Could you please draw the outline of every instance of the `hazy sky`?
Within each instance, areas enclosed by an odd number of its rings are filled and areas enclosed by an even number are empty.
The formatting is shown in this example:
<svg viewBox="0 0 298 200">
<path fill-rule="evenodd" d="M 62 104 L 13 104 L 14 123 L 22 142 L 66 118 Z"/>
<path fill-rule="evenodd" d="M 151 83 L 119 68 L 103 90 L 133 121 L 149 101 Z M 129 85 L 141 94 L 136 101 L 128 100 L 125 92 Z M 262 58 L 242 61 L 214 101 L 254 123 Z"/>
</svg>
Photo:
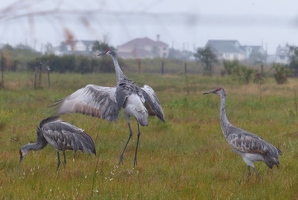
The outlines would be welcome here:
<svg viewBox="0 0 298 200">
<path fill-rule="evenodd" d="M 116 47 L 128 41 L 138 37 L 148 37 L 156 40 L 156 34 L 160 34 L 160 40 L 178 49 L 192 50 L 199 47 L 203 47 L 209 39 L 237 40 L 243 45 L 262 45 L 271 54 L 275 53 L 276 47 L 284 44 L 298 45 L 298 2 L 294 0 L 241 0 L 208 0 L 204 1 L 198 0 L 137 0 L 133 1 L 123 0 L 20 0 L 13 1 L 8 0 L 1 0 L 0 11 L 0 43 L 9 43 L 13 45 L 20 43 L 27 44 L 38 50 L 43 48 L 42 44 L 49 42 L 56 46 L 65 39 L 67 33 L 75 39 L 90 40 L 103 40 L 104 36 L 110 44 Z"/>
</svg>

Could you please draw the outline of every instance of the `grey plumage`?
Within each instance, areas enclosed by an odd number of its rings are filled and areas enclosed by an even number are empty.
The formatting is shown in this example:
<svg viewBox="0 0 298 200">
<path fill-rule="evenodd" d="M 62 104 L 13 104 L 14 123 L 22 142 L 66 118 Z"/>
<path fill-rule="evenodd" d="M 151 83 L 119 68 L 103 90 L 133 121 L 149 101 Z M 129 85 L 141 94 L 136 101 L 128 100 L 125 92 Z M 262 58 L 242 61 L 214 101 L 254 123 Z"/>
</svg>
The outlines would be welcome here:
<svg viewBox="0 0 298 200">
<path fill-rule="evenodd" d="M 165 117 L 160 103 L 154 90 L 149 85 L 145 85 L 141 88 L 136 85 L 132 80 L 128 79 L 122 71 L 117 60 L 115 52 L 109 49 L 98 55 L 110 55 L 114 63 L 117 80 L 117 84 L 116 87 L 104 87 L 90 84 L 85 87 L 78 90 L 69 96 L 56 102 L 56 111 L 55 115 L 60 115 L 68 113 L 80 113 L 93 116 L 111 121 L 116 121 L 122 107 L 124 110 L 124 115 L 129 128 L 130 134 L 119 160 L 119 164 L 123 162 L 123 155 L 126 149 L 128 143 L 133 133 L 132 132 L 130 124 L 130 116 L 134 116 L 138 123 L 138 137 L 134 160 L 134 167 L 137 163 L 137 153 L 140 134 L 139 124 L 142 126 L 148 126 L 148 112 L 144 104 L 148 106 L 160 120 L 165 121 Z"/>
<path fill-rule="evenodd" d="M 278 166 L 279 164 L 278 156 L 281 155 L 281 151 L 276 147 L 254 134 L 234 126 L 229 122 L 227 118 L 225 109 L 226 99 L 226 94 L 223 88 L 217 88 L 217 89 L 206 92 L 203 94 L 215 94 L 219 95 L 221 99 L 220 114 L 220 121 L 222 130 L 225 137 L 228 143 L 233 150 L 237 153 L 242 156 L 244 161 L 248 167 L 248 175 L 250 175 L 250 167 L 252 167 L 255 173 L 260 177 L 260 176 L 256 169 L 255 170 L 254 161 L 261 161 L 265 162 L 268 167 L 271 168 L 275 165 Z"/>
<path fill-rule="evenodd" d="M 67 122 L 61 120 L 56 116 L 52 116 L 41 121 L 39 126 L 37 128 L 37 143 L 29 143 L 21 147 L 20 152 L 20 163 L 25 155 L 31 150 L 40 150 L 44 148 L 49 143 L 57 152 L 58 163 L 57 164 L 57 171 L 60 165 L 60 156 L 59 151 L 63 151 L 64 160 L 63 164 L 65 165 L 66 163 L 65 150 L 73 150 L 75 151 L 80 150 L 89 154 L 96 154 L 95 146 L 92 138 L 88 135 L 81 129 Z"/>
<path fill-rule="evenodd" d="M 93 116 L 97 117 L 111 121 L 116 121 L 118 117 L 119 113 L 119 107 L 116 100 L 116 87 L 104 87 L 90 84 L 76 91 L 67 97 L 63 99 L 56 101 L 56 103 L 52 105 L 56 110 L 55 115 L 59 115 L 58 116 L 69 113 L 79 113 Z"/>
</svg>

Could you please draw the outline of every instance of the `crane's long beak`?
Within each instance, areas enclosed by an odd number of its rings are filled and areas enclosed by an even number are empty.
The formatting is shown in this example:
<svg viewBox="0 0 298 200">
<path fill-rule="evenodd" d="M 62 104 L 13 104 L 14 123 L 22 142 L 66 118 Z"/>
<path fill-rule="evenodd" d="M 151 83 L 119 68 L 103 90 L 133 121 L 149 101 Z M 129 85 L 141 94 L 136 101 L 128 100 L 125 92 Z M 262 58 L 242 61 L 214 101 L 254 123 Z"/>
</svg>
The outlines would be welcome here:
<svg viewBox="0 0 298 200">
<path fill-rule="evenodd" d="M 110 48 L 107 49 L 107 50 L 103 52 L 98 54 L 98 56 L 105 55 L 110 51 Z"/>
<path fill-rule="evenodd" d="M 21 161 L 22 161 L 24 157 L 22 156 L 20 156 L 20 160 L 19 163 L 21 163 Z"/>
<path fill-rule="evenodd" d="M 106 52 L 102 52 L 97 55 L 97 56 L 101 56 L 106 54 Z"/>
<path fill-rule="evenodd" d="M 213 93 L 216 91 L 214 90 L 209 90 L 211 91 L 204 92 L 203 95 Z"/>
</svg>

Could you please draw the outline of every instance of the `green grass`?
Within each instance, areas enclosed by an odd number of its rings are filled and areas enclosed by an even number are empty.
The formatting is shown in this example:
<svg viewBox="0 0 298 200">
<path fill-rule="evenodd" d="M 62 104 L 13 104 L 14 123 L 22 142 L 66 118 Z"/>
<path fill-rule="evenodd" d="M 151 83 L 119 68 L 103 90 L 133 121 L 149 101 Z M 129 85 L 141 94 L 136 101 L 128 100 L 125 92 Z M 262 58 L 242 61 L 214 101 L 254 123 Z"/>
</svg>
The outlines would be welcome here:
<svg viewBox="0 0 298 200">
<path fill-rule="evenodd" d="M 296 199 L 298 195 L 298 121 L 295 92 L 298 85 L 298 80 L 292 78 L 286 85 L 277 85 L 272 78 L 267 78 L 263 85 L 255 84 L 242 85 L 227 77 L 205 77 L 197 75 L 189 75 L 186 82 L 185 76 L 146 74 L 126 74 L 139 85 L 148 84 L 154 88 L 162 104 L 166 117 L 166 124 L 154 117 L 150 117 L 148 127 L 140 127 L 142 132 L 138 154 L 138 166 L 133 169 L 133 158 L 136 142 L 136 134 L 132 139 L 124 156 L 124 165 L 117 167 L 118 159 L 128 136 L 128 128 L 122 112 L 116 124 L 93 117 L 76 114 L 65 115 L 60 118 L 85 130 L 95 140 L 97 155 L 89 155 L 78 152 L 67 151 L 67 165 L 56 171 L 56 152 L 50 145 L 41 151 L 29 152 L 19 165 L 19 148 L 26 143 L 36 141 L 36 128 L 41 120 L 49 116 L 51 112 L 49 106 L 55 101 L 90 83 L 112 87 L 116 82 L 114 74 L 51 74 L 51 87 L 47 86 L 46 76 L 44 73 L 42 86 L 35 90 L 33 89 L 34 73 L 25 73 L 5 73 L 5 88 L 0 91 L 0 174 L 0 199 Z M 279 168 L 269 169 L 264 163 L 258 162 L 254 164 L 262 177 L 261 183 L 254 174 L 248 181 L 247 168 L 241 157 L 231 150 L 222 134 L 219 121 L 219 97 L 215 95 L 202 95 L 202 93 L 219 86 L 224 87 L 227 94 L 227 116 L 232 124 L 257 134 L 282 150 Z M 136 131 L 136 123 L 132 119 L 132 128 Z"/>
</svg>

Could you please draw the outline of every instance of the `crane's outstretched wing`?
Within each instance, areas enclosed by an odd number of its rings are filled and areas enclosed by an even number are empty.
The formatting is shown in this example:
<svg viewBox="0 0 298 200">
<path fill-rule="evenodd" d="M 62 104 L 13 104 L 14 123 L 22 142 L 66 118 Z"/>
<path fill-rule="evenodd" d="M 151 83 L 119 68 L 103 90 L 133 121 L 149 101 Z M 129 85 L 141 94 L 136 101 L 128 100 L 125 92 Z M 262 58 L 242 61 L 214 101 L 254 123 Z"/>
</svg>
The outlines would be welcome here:
<svg viewBox="0 0 298 200">
<path fill-rule="evenodd" d="M 155 92 L 154 91 L 150 86 L 146 85 L 145 85 L 140 89 L 143 91 L 143 95 L 145 99 L 145 102 L 149 105 L 150 109 L 154 112 L 156 116 L 164 122 L 165 122 L 165 116 L 163 112 L 163 110 Z"/>
<path fill-rule="evenodd" d="M 116 87 L 106 87 L 90 84 L 73 93 L 69 96 L 63 99 L 59 100 L 51 106 L 56 107 L 55 115 L 61 115 L 69 113 L 80 113 L 97 117 L 111 121 L 116 121 L 119 114 L 119 110 L 117 104 L 115 95 Z"/>
<path fill-rule="evenodd" d="M 67 122 L 56 119 L 57 120 L 52 120 L 48 122 L 45 122 L 39 129 L 42 131 L 43 135 L 48 142 L 50 144 L 55 148 L 59 150 L 65 150 L 69 149 L 75 151 L 80 150 L 89 154 L 93 153 L 96 154 L 95 145 L 93 139 L 81 129 Z"/>
</svg>

